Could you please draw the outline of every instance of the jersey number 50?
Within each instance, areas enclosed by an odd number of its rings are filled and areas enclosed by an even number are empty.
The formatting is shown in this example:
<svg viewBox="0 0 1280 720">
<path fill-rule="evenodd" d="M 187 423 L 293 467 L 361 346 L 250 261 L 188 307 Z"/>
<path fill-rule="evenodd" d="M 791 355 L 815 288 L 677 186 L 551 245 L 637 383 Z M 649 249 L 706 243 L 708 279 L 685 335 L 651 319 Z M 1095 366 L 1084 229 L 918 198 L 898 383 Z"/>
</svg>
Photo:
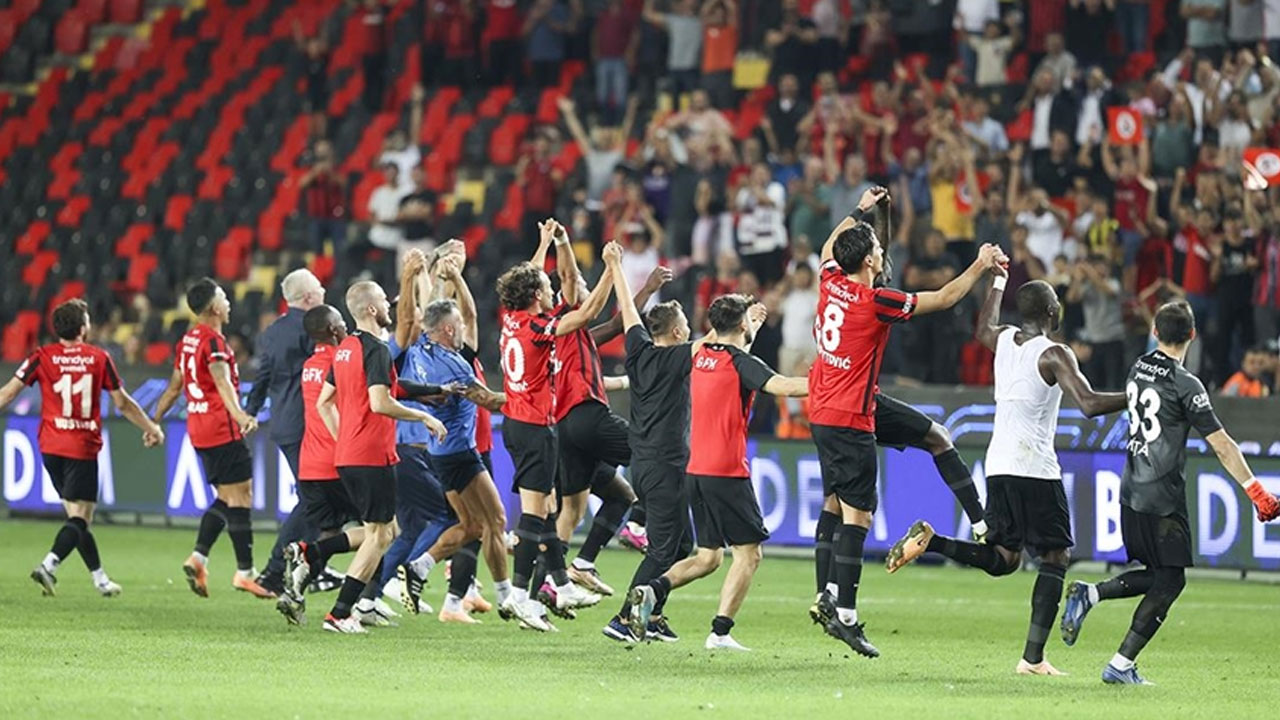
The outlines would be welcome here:
<svg viewBox="0 0 1280 720">
<path fill-rule="evenodd" d="M 1162 429 L 1157 414 L 1161 407 L 1161 401 L 1160 397 L 1154 388 L 1148 387 L 1140 391 L 1136 383 L 1131 381 L 1126 385 L 1126 394 L 1128 405 L 1129 435 L 1134 436 L 1140 432 L 1147 443 L 1153 442 L 1160 436 Z"/>
<path fill-rule="evenodd" d="M 502 365 L 507 378 L 512 382 L 518 382 L 522 380 L 525 369 L 525 359 L 523 349 L 518 339 L 510 336 L 502 349 Z"/>
</svg>

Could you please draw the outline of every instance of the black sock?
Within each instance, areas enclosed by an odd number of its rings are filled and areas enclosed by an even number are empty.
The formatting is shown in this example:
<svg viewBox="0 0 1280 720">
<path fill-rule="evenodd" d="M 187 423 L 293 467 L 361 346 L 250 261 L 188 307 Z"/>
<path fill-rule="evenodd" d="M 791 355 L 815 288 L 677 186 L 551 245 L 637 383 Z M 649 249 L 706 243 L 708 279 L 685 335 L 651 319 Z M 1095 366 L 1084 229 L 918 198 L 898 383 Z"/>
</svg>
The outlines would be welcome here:
<svg viewBox="0 0 1280 720">
<path fill-rule="evenodd" d="M 252 528 L 249 508 L 243 507 L 229 508 L 226 512 L 226 527 L 234 549 L 238 570 L 246 571 L 253 569 L 253 541 Z"/>
<path fill-rule="evenodd" d="M 637 525 L 644 526 L 646 525 L 647 514 L 642 503 L 637 501 L 630 506 L 630 515 L 627 521 L 636 523 Z"/>
<path fill-rule="evenodd" d="M 1023 658 L 1028 662 L 1034 664 L 1042 662 L 1044 658 L 1043 651 L 1058 611 L 1066 570 L 1065 566 L 1042 562 L 1033 588 L 1031 600 L 1032 612 Z"/>
<path fill-rule="evenodd" d="M 832 549 L 831 551 L 833 558 L 835 550 L 839 545 L 842 535 L 842 519 L 837 522 L 833 529 L 831 537 Z M 837 569 L 835 562 L 828 562 L 829 568 L 827 575 L 826 584 L 838 584 Z"/>
<path fill-rule="evenodd" d="M 733 619 L 722 615 L 718 615 L 713 618 L 712 625 L 712 633 L 719 636 L 725 636 L 729 634 L 735 623 Z"/>
<path fill-rule="evenodd" d="M 1152 571 L 1154 580 L 1150 589 L 1136 608 L 1130 628 L 1119 649 L 1119 655 L 1134 661 L 1158 631 L 1169 611 L 1185 585 L 1185 574 L 1183 568 L 1160 568 Z"/>
<path fill-rule="evenodd" d="M 656 601 L 655 610 L 664 604 L 672 589 L 671 580 L 664 575 L 654 580 L 649 583 L 655 594 Z"/>
<path fill-rule="evenodd" d="M 993 576 L 1007 575 L 1017 570 L 1018 563 L 1007 563 L 994 546 L 966 541 L 936 535 L 930 540 L 927 550 L 942 555 L 962 564 L 981 569 Z"/>
<path fill-rule="evenodd" d="M 566 548 L 555 531 L 555 524 L 548 522 L 544 527 L 542 543 L 546 549 L 543 555 L 547 572 L 551 575 L 553 583 L 557 586 L 563 586 L 569 582 L 566 570 L 565 559 Z"/>
<path fill-rule="evenodd" d="M 202 516 L 197 535 L 194 551 L 207 557 L 211 548 L 227 523 L 226 511 L 230 508 L 220 499 L 216 499 L 205 512 Z"/>
<path fill-rule="evenodd" d="M 80 540 L 77 548 L 87 568 L 90 572 L 101 570 L 101 562 L 98 549 L 95 538 L 91 530 L 87 526 L 81 531 Z"/>
<path fill-rule="evenodd" d="M 1154 581 L 1154 572 L 1149 569 L 1144 569 L 1126 572 L 1118 576 L 1103 581 L 1097 584 L 1099 600 L 1117 599 L 1137 596 L 1146 594 L 1151 588 Z"/>
<path fill-rule="evenodd" d="M 862 571 L 864 545 L 869 529 L 857 525 L 845 523 L 841 527 L 840 543 L 834 549 L 834 563 L 836 570 L 838 590 L 837 608 L 857 609 L 857 593 Z"/>
<path fill-rule="evenodd" d="M 66 520 L 57 533 L 51 551 L 61 563 L 80 544 L 82 535 L 87 529 L 87 523 L 80 517 L 71 517 Z"/>
<path fill-rule="evenodd" d="M 353 607 L 365 589 L 366 583 L 356 578 L 351 574 L 347 574 L 339 591 L 338 597 L 330 613 L 336 618 L 341 619 L 350 616 Z"/>
<path fill-rule="evenodd" d="M 342 532 L 334 536 L 320 540 L 314 543 L 307 543 L 306 554 L 308 562 L 313 568 L 322 567 L 327 564 L 330 558 L 334 555 L 350 552 L 351 548 L 350 540 L 346 533 Z"/>
<path fill-rule="evenodd" d="M 613 501 L 603 504 L 594 518 L 586 539 L 579 551 L 578 557 L 585 561 L 594 563 L 600 550 L 615 536 L 620 528 L 629 507 L 629 503 Z"/>
<path fill-rule="evenodd" d="M 448 588 L 449 593 L 459 598 L 465 597 L 475 577 L 481 545 L 480 540 L 475 540 L 460 548 L 453 556 L 451 566 L 451 573 Z"/>
<path fill-rule="evenodd" d="M 542 535 L 543 519 L 531 514 L 525 513 L 520 516 L 515 532 L 518 541 L 515 550 L 512 579 L 513 587 L 530 591 L 530 584 L 533 579 L 534 566 L 539 556 L 539 544 Z"/>
<path fill-rule="evenodd" d="M 841 515 L 822 510 L 818 519 L 815 537 L 815 571 L 816 591 L 822 594 L 828 582 L 831 574 L 831 562 L 833 550 L 833 536 L 835 529 L 841 523 Z"/>
<path fill-rule="evenodd" d="M 954 447 L 934 457 L 934 462 L 940 474 L 961 505 L 971 523 L 976 523 L 984 519 L 984 509 L 979 497 L 969 469 Z"/>
</svg>

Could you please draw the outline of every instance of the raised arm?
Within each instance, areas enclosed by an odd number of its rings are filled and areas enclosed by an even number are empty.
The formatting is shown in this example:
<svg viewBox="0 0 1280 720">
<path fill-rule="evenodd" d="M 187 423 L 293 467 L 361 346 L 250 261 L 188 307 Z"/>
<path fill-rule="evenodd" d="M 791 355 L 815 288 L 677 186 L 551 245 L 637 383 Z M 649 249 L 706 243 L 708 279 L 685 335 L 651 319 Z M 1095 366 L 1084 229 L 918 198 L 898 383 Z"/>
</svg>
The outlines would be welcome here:
<svg viewBox="0 0 1280 720">
<path fill-rule="evenodd" d="M 576 305 L 582 299 L 578 297 L 579 291 L 580 274 L 575 255 L 566 230 L 561 224 L 553 219 L 547 222 L 548 229 L 552 235 L 556 251 L 557 271 L 560 281 L 560 290 L 563 300 L 570 306 Z"/>
<path fill-rule="evenodd" d="M 590 153 L 592 149 L 589 137 L 576 114 L 575 103 L 569 97 L 563 97 L 558 100 L 557 105 L 563 116 L 570 134 L 578 145 L 581 152 L 585 155 Z"/>
<path fill-rule="evenodd" d="M 613 289 L 612 271 L 606 262 L 606 270 L 584 302 L 575 309 L 563 316 L 556 327 L 556 335 L 560 336 L 567 335 L 585 327 L 597 316 L 602 312 Z M 608 245 L 616 245 L 615 242 Z"/>
<path fill-rule="evenodd" d="M 539 234 L 539 243 L 531 259 L 531 263 L 540 270 L 545 268 L 546 259 L 547 253 L 550 248 L 553 241 L 553 234 L 547 226 L 552 221 L 549 219 L 538 222 Z"/>
<path fill-rule="evenodd" d="M 173 371 L 168 385 L 159 398 L 153 418 L 158 424 L 180 396 L 183 377 L 181 370 L 175 367 Z"/>
<path fill-rule="evenodd" d="M 625 273 L 621 272 L 620 261 L 620 254 L 610 251 L 605 253 L 605 261 L 608 273 L 612 279 L 613 287 L 616 297 L 622 326 L 627 331 L 636 326 L 641 324 L 641 319 L 637 308 L 642 305 L 638 297 L 634 300 L 630 293 L 629 285 Z M 646 283 L 646 289 L 652 283 Z M 651 274 L 650 281 L 654 278 Z"/>
<path fill-rule="evenodd" d="M 996 274 L 991 287 L 979 313 L 975 334 L 976 339 L 994 353 L 998 337 L 1009 326 L 999 325 L 999 316 L 1005 287 L 1008 277 L 1004 268 L 997 266 Z"/>
<path fill-rule="evenodd" d="M 1008 262 L 996 245 L 987 244 L 980 249 L 977 258 L 963 273 L 953 279 L 937 291 L 929 291 L 917 293 L 917 304 L 914 315 L 926 314 L 951 308 L 968 294 L 980 278 L 997 262 Z"/>
<path fill-rule="evenodd" d="M 221 399 L 234 421 L 239 427 L 242 433 L 249 434 L 257 430 L 258 426 L 257 420 L 242 410 L 240 406 L 237 388 L 232 384 L 231 379 L 230 365 L 226 362 L 220 361 L 214 361 L 209 364 L 209 368 L 214 384 Z"/>
<path fill-rule="evenodd" d="M 121 388 L 110 392 L 110 396 L 114 404 L 120 411 L 123 417 L 142 431 L 144 444 L 147 447 L 153 447 L 164 442 L 164 433 L 159 425 L 147 416 L 145 412 L 128 392 Z"/>
<path fill-rule="evenodd" d="M 441 260 L 442 272 L 453 284 L 456 290 L 456 300 L 465 329 L 463 340 L 463 344 L 474 349 L 478 348 L 478 314 L 473 296 L 461 270 L 461 263 L 449 256 Z"/>
<path fill-rule="evenodd" d="M 425 97 L 425 89 L 420 83 L 414 85 L 411 91 L 410 118 L 408 132 L 410 146 L 417 148 L 420 144 L 420 137 L 423 115 L 423 104 Z"/>
<path fill-rule="evenodd" d="M 1075 355 L 1064 346 L 1056 345 L 1042 352 L 1038 364 L 1042 376 L 1057 383 L 1063 390 L 1079 407 L 1086 416 L 1093 417 L 1122 410 L 1127 406 L 1126 394 L 1118 392 L 1096 392 L 1080 369 Z"/>
<path fill-rule="evenodd" d="M 615 268 L 613 273 L 614 281 L 614 292 L 618 300 L 619 312 L 606 322 L 591 328 L 593 338 L 597 345 L 602 345 L 612 340 L 623 332 L 624 326 L 629 329 L 632 325 L 627 323 L 623 311 L 625 304 L 622 299 L 629 294 L 626 290 L 619 290 L 617 280 L 621 278 L 624 285 L 628 284 L 624 275 L 619 269 Z M 635 295 L 631 306 L 636 312 L 635 324 L 640 324 L 638 309 L 646 305 L 650 297 L 675 276 L 670 268 L 659 266 L 652 271 L 645 284 Z"/>
<path fill-rule="evenodd" d="M 659 27 L 666 28 L 666 21 L 665 16 L 654 8 L 654 0 L 646 0 L 643 8 L 642 15 L 643 20 Z"/>
<path fill-rule="evenodd" d="M 860 222 L 851 216 L 843 219 L 832 231 L 823 245 L 820 254 L 820 262 L 825 263 L 833 258 L 833 249 L 835 240 L 841 233 Z M 866 215 L 887 192 L 885 188 L 877 186 L 869 189 L 863 193 L 856 208 L 856 212 L 860 215 Z"/>
<path fill-rule="evenodd" d="M 407 348 L 420 332 L 416 316 L 418 305 L 417 291 L 425 273 L 425 257 L 419 250 L 413 249 L 407 254 L 401 274 L 394 335 L 396 345 L 400 348 Z M 424 294 L 424 298 L 430 298 L 429 290 Z M 425 282 L 430 283 L 429 276 Z"/>
</svg>

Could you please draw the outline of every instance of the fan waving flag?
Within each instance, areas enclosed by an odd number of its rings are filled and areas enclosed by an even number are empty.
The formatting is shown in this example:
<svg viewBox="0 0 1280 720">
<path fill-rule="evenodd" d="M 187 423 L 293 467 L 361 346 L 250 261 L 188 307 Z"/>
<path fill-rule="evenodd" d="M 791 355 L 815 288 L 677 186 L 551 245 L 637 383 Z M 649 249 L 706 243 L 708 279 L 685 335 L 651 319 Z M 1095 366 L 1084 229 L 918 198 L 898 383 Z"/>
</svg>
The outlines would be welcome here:
<svg viewBox="0 0 1280 720">
<path fill-rule="evenodd" d="M 1243 160 L 1246 186 L 1252 189 L 1263 189 L 1269 186 L 1280 184 L 1280 149 L 1255 147 L 1246 149 L 1243 154 Z"/>
<path fill-rule="evenodd" d="M 975 208 L 975 198 L 970 197 L 970 190 L 967 172 L 962 170 L 956 179 L 955 196 L 955 205 L 958 212 L 962 214 L 970 214 Z M 990 184 L 990 178 L 987 173 L 979 170 L 975 174 L 979 193 L 984 194 Z"/>
<path fill-rule="evenodd" d="M 1113 107 L 1108 109 L 1109 142 L 1114 145 L 1139 145 L 1143 137 L 1143 120 L 1139 111 L 1130 107 Z"/>
</svg>

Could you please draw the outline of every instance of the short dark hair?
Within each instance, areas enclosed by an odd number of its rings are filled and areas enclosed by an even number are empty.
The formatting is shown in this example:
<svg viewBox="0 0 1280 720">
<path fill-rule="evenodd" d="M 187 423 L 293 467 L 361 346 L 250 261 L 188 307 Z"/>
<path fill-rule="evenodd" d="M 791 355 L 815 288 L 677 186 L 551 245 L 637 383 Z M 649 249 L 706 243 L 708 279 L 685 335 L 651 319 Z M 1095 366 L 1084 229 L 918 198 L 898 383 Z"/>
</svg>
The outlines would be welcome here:
<svg viewBox="0 0 1280 720">
<path fill-rule="evenodd" d="M 838 234 L 833 244 L 833 257 L 845 273 L 853 273 L 858 271 L 867 257 L 873 252 L 874 244 L 876 239 L 874 230 L 870 224 L 861 221 Z"/>
<path fill-rule="evenodd" d="M 1183 345 L 1190 341 L 1194 333 L 1195 325 L 1194 313 L 1189 303 L 1184 300 L 1175 300 L 1162 305 L 1156 312 L 1153 323 L 1158 340 L 1164 344 L 1174 346 Z"/>
<path fill-rule="evenodd" d="M 1039 280 L 1034 280 L 1023 284 L 1016 290 L 1015 301 L 1019 314 L 1023 320 L 1040 320 L 1049 315 L 1050 310 L 1056 299 L 1056 293 L 1053 287 L 1045 281 Z"/>
<path fill-rule="evenodd" d="M 660 336 L 668 334 L 675 328 L 679 315 L 682 311 L 682 306 L 678 300 L 670 300 L 656 305 L 647 312 L 644 318 L 646 328 L 652 336 Z"/>
<path fill-rule="evenodd" d="M 335 318 L 341 321 L 341 313 L 331 305 L 321 305 L 308 310 L 304 315 L 303 321 L 304 329 L 310 338 L 317 342 L 329 339 L 329 330 Z"/>
<path fill-rule="evenodd" d="M 728 294 L 717 297 L 711 304 L 708 311 L 708 319 L 713 329 L 719 333 L 732 333 L 738 329 L 751 303 L 750 297 L 739 294 Z"/>
<path fill-rule="evenodd" d="M 87 325 L 89 318 L 89 306 L 83 299 L 75 298 L 59 304 L 53 311 L 51 318 L 51 325 L 56 336 L 65 340 L 73 340 L 79 337 L 83 329 Z"/>
<path fill-rule="evenodd" d="M 504 308 L 511 311 L 523 310 L 527 308 L 534 302 L 541 287 L 541 270 L 528 261 L 516 265 L 500 276 L 497 282 L 497 289 L 500 301 Z"/>
<path fill-rule="evenodd" d="M 427 304 L 423 309 L 423 327 L 428 332 L 434 331 L 446 318 L 458 310 L 458 305 L 453 299 L 440 299 Z"/>
<path fill-rule="evenodd" d="M 215 297 L 219 287 L 213 279 L 206 277 L 198 280 L 188 288 L 186 295 L 187 304 L 194 313 L 201 314 L 208 309 Z"/>
</svg>

